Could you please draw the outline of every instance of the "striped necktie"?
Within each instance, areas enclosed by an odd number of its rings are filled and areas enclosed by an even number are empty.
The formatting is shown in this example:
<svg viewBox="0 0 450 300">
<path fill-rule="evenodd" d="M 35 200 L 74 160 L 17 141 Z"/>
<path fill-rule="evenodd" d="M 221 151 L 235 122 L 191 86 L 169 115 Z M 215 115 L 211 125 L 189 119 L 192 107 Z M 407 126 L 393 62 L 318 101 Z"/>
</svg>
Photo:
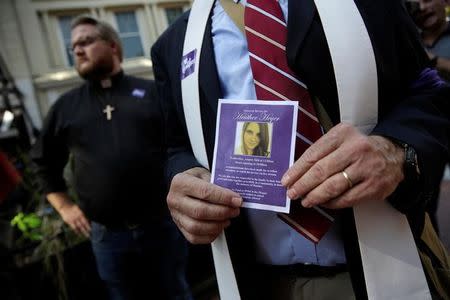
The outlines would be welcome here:
<svg viewBox="0 0 450 300">
<path fill-rule="evenodd" d="M 245 28 L 251 65 L 257 98 L 261 100 L 274 100 L 299 101 L 295 158 L 299 158 L 304 151 L 322 135 L 322 130 L 306 86 L 292 71 L 287 64 L 286 51 L 287 25 L 278 1 L 274 0 L 247 0 L 244 17 Z M 290 214 L 279 214 L 280 218 L 290 225 L 305 237 L 316 243 L 328 230 L 334 220 L 330 213 L 317 207 L 311 209 L 303 208 L 299 202 L 292 202 Z"/>
</svg>

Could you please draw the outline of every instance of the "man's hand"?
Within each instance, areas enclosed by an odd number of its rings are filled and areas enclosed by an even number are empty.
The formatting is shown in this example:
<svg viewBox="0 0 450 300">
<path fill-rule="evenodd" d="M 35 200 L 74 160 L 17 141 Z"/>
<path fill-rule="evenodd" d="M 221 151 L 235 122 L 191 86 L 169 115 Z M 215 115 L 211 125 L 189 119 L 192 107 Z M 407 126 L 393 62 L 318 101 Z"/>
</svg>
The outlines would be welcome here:
<svg viewBox="0 0 450 300">
<path fill-rule="evenodd" d="M 210 183 L 210 173 L 205 169 L 196 167 L 179 174 L 173 178 L 167 198 L 167 203 L 174 221 L 188 241 L 195 244 L 205 244 L 213 242 L 223 230 L 230 225 L 230 219 L 239 215 L 242 199 L 240 195 L 230 190 Z"/>
<path fill-rule="evenodd" d="M 88 220 L 77 204 L 73 204 L 71 205 L 63 206 L 59 211 L 60 214 L 65 223 L 69 225 L 77 234 L 81 235 L 81 234 L 88 238 L 89 238 L 91 230 L 90 224 Z"/>
<path fill-rule="evenodd" d="M 362 134 L 353 126 L 341 123 L 333 128 L 308 149 L 283 176 L 282 184 L 288 188 L 288 197 L 292 199 L 302 198 L 302 206 L 309 207 L 318 205 L 335 209 L 353 206 L 362 201 L 383 200 L 391 194 L 404 177 L 403 172 L 404 154 L 403 149 L 382 136 L 367 136 Z"/>
<path fill-rule="evenodd" d="M 56 192 L 54 193 L 50 193 L 46 196 L 48 200 L 61 216 L 64 222 L 70 226 L 70 228 L 80 235 L 84 235 L 85 237 L 89 238 L 91 230 L 90 222 L 79 207 L 79 206 L 72 202 L 67 194 L 63 193 Z"/>
<path fill-rule="evenodd" d="M 450 76 L 450 59 L 441 56 L 437 56 L 431 52 L 430 51 L 426 51 L 427 54 L 430 60 L 436 59 L 436 65 L 434 66 L 440 73 L 444 80 L 448 80 Z"/>
</svg>

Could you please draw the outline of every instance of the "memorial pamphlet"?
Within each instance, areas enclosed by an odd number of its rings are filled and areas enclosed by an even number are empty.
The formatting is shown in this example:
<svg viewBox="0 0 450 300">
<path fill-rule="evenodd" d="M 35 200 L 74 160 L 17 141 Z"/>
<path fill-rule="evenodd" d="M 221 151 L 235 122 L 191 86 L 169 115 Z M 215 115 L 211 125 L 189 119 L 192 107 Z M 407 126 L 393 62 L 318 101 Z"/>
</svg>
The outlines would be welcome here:
<svg viewBox="0 0 450 300">
<path fill-rule="evenodd" d="M 212 182 L 220 186 L 228 188 L 240 194 L 244 198 L 243 207 L 289 213 L 290 201 L 286 194 L 286 188 L 281 185 L 281 178 L 287 169 L 293 164 L 295 144 L 298 105 L 295 101 L 225 100 L 220 98 L 218 109 L 216 128 L 216 136 L 212 172 Z"/>
</svg>

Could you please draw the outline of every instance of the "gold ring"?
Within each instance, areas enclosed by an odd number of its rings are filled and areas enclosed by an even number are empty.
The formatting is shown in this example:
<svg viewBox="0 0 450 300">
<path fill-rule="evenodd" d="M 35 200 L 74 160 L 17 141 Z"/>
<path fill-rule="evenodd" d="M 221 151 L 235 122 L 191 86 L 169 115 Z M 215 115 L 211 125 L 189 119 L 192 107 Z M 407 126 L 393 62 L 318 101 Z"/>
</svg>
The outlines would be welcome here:
<svg viewBox="0 0 450 300">
<path fill-rule="evenodd" d="M 347 181 L 349 186 L 349 188 L 352 188 L 353 187 L 353 183 L 348 174 L 344 171 L 341 172 L 341 173 Z"/>
</svg>

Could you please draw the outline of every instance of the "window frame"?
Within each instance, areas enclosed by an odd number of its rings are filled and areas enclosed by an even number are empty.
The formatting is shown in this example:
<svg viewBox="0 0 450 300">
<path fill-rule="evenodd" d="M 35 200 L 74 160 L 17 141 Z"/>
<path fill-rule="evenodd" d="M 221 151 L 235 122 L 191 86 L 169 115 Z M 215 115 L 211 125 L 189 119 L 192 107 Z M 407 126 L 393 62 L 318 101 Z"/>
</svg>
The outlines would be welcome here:
<svg viewBox="0 0 450 300">
<path fill-rule="evenodd" d="M 145 45 L 143 30 L 141 29 L 142 25 L 141 23 L 140 25 L 139 14 L 139 10 L 143 10 L 143 6 L 142 8 L 134 6 L 130 6 L 126 7 L 121 7 L 120 9 L 116 9 L 110 10 L 111 16 L 113 20 L 114 21 L 110 22 L 112 24 L 119 35 L 119 38 L 122 38 L 121 33 L 119 29 L 119 26 L 117 16 L 118 13 L 133 13 L 136 22 L 137 30 L 137 35 L 139 38 L 142 49 L 143 55 L 141 56 L 137 56 L 126 58 L 125 55 L 125 48 L 122 41 L 123 55 L 123 60 L 127 60 L 137 58 L 146 57 L 147 55 L 144 45 Z"/>
<path fill-rule="evenodd" d="M 156 6 L 158 17 L 155 19 L 159 20 L 160 24 L 159 25 L 161 29 L 159 33 L 160 34 L 168 27 L 170 26 L 166 11 L 167 8 L 181 8 L 183 13 L 189 9 L 191 5 L 191 2 L 187 1 L 157 1 Z"/>
<path fill-rule="evenodd" d="M 73 14 L 75 15 L 69 14 L 63 14 L 65 15 L 60 15 L 56 16 L 57 31 L 58 39 L 60 48 L 62 52 L 64 63 L 66 67 L 74 67 L 75 62 L 74 59 L 73 54 L 70 53 L 70 49 L 68 50 L 67 51 L 63 32 L 62 30 L 60 20 L 61 17 L 72 17 L 72 21 L 78 14 Z M 73 64 L 71 66 L 70 61 L 68 55 L 72 56 L 72 62 Z"/>
<path fill-rule="evenodd" d="M 68 56 L 66 56 L 71 54 L 67 52 L 63 34 L 60 22 L 60 17 L 75 17 L 82 14 L 85 15 L 92 15 L 88 8 L 82 8 L 78 9 L 52 10 L 41 12 L 40 23 L 43 29 L 45 41 L 47 42 L 48 48 L 47 54 L 51 63 L 52 61 L 51 69 L 69 68 L 73 68 L 75 65 L 70 65 Z"/>
</svg>

